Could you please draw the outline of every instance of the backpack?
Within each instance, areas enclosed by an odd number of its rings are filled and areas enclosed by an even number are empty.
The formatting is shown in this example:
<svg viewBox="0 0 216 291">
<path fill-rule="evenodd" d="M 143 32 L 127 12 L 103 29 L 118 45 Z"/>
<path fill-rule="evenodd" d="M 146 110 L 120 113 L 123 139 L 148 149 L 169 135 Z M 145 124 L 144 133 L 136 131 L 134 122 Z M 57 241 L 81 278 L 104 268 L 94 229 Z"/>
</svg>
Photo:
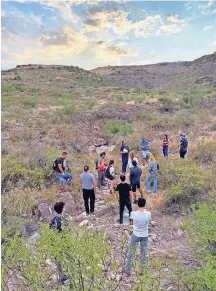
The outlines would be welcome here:
<svg viewBox="0 0 216 291">
<path fill-rule="evenodd" d="M 106 178 L 110 178 L 111 174 L 110 176 L 110 167 L 107 167 L 106 171 L 105 172 L 105 176 Z"/>
<path fill-rule="evenodd" d="M 53 170 L 55 170 L 55 172 L 58 168 L 57 162 L 57 158 L 53 163 L 53 167 L 52 165 Z"/>
</svg>

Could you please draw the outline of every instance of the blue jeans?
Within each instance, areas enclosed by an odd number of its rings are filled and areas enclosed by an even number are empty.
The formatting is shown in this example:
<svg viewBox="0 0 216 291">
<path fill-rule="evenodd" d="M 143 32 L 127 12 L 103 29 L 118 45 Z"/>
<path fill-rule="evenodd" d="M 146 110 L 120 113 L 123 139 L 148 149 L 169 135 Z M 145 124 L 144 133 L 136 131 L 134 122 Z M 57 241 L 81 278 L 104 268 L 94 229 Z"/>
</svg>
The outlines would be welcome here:
<svg viewBox="0 0 216 291">
<path fill-rule="evenodd" d="M 168 157 L 168 146 L 164 146 L 166 147 L 163 147 L 163 153 L 164 157 Z"/>
<path fill-rule="evenodd" d="M 122 173 L 126 173 L 127 166 L 128 162 L 128 156 L 124 156 L 124 154 L 122 154 Z"/>
<path fill-rule="evenodd" d="M 157 185 L 158 181 L 156 177 L 150 174 L 148 174 L 146 178 L 146 188 L 147 190 L 151 190 L 151 186 L 150 185 L 153 180 L 153 193 L 157 193 Z"/>
<path fill-rule="evenodd" d="M 68 180 L 70 176 L 71 175 L 66 174 L 68 173 L 63 174 L 59 173 L 56 173 L 56 175 L 58 178 L 61 185 L 65 186 L 66 185 Z"/>
<path fill-rule="evenodd" d="M 146 259 L 147 247 L 148 237 L 138 237 L 133 234 L 132 233 L 130 240 L 129 250 L 128 251 L 127 258 L 125 266 L 125 271 L 126 273 L 130 273 L 131 271 L 131 262 L 133 254 L 134 251 L 135 253 L 135 248 L 138 242 L 139 244 L 140 242 L 140 266 L 143 267 L 145 266 Z"/>
</svg>

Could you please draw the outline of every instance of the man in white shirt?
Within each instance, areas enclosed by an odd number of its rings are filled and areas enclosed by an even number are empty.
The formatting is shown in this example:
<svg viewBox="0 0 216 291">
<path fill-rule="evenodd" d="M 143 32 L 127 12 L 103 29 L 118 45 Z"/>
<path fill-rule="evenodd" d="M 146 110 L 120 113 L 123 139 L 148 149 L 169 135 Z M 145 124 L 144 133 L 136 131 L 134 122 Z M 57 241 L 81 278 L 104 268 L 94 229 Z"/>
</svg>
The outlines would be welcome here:
<svg viewBox="0 0 216 291">
<path fill-rule="evenodd" d="M 131 262 L 133 253 L 135 249 L 137 243 L 140 243 L 140 263 L 141 269 L 144 267 L 146 259 L 147 246 L 148 238 L 148 226 L 151 219 L 151 212 L 150 212 L 145 209 L 146 201 L 143 197 L 142 197 L 138 199 L 138 210 L 136 211 L 132 211 L 130 216 L 131 222 L 132 225 L 133 223 L 133 232 L 130 239 L 129 251 L 128 251 L 126 263 L 124 270 L 126 274 L 130 275 L 131 271 Z"/>
</svg>

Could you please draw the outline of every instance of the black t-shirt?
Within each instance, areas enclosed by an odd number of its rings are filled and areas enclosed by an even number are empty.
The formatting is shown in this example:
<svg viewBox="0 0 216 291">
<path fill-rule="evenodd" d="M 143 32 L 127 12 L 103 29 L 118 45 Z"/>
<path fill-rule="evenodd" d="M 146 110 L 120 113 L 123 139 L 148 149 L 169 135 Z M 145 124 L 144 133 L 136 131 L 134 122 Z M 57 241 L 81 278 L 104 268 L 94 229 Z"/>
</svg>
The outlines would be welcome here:
<svg viewBox="0 0 216 291">
<path fill-rule="evenodd" d="M 64 172 L 65 170 L 64 163 L 64 159 L 61 157 L 60 156 L 57 160 L 57 168 L 56 172 L 61 173 L 58 167 L 58 166 L 60 163 Z"/>
<path fill-rule="evenodd" d="M 131 186 L 129 184 L 125 183 L 121 183 L 117 185 L 116 191 L 120 192 L 119 193 L 119 200 L 125 200 L 130 199 L 130 193 L 129 193 L 131 190 Z"/>
</svg>

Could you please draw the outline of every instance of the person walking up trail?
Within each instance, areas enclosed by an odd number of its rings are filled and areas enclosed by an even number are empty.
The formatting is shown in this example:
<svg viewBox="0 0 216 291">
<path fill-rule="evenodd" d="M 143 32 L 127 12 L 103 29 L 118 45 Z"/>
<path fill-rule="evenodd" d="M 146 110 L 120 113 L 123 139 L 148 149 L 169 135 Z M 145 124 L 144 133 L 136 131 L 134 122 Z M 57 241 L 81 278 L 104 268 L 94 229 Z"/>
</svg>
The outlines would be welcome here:
<svg viewBox="0 0 216 291">
<path fill-rule="evenodd" d="M 116 175 L 114 167 L 114 160 L 110 160 L 108 168 L 106 170 L 105 176 L 109 181 L 110 179 L 110 192 L 112 195 L 112 191 L 113 189 L 115 193 L 116 184 L 115 173 Z"/>
<path fill-rule="evenodd" d="M 125 181 L 126 179 L 125 175 L 121 174 L 123 175 L 120 175 L 120 184 L 117 185 L 116 190 L 116 197 L 119 202 L 120 223 L 121 225 L 123 222 L 123 214 L 125 206 L 126 206 L 129 212 L 129 216 L 132 211 L 131 201 L 132 197 L 131 186 Z"/>
<path fill-rule="evenodd" d="M 103 152 L 100 154 L 100 158 L 97 161 L 98 178 L 98 185 L 99 191 L 103 185 L 104 187 L 105 185 L 105 174 L 107 163 L 106 158 L 106 154 L 107 153 Z"/>
<path fill-rule="evenodd" d="M 183 132 L 180 136 L 180 151 L 179 149 L 180 158 L 183 158 L 184 159 L 187 152 L 188 146 L 188 141 L 184 133 Z"/>
<path fill-rule="evenodd" d="M 134 159 L 132 162 L 133 168 L 131 168 L 130 175 L 130 182 L 133 194 L 134 200 L 135 205 L 137 203 L 136 194 L 136 189 L 138 188 L 142 198 L 143 194 L 143 192 L 141 188 L 140 181 L 142 173 L 142 171 L 137 165 L 137 163 Z"/>
<path fill-rule="evenodd" d="M 130 239 L 129 248 L 127 256 L 126 263 L 124 268 L 124 272 L 129 275 L 130 275 L 131 271 L 131 263 L 132 257 L 135 252 L 135 248 L 138 242 L 139 244 L 140 242 L 140 268 L 141 273 L 145 266 L 146 260 L 147 247 L 148 239 L 148 226 L 151 219 L 151 212 L 150 212 L 145 209 L 146 201 L 143 197 L 142 197 L 138 199 L 138 210 L 136 211 L 132 211 L 130 216 L 131 222 L 133 226 L 133 232 Z"/>
<path fill-rule="evenodd" d="M 137 163 L 138 166 L 139 164 L 137 157 L 135 155 L 134 151 L 131 151 L 129 155 L 128 166 L 129 169 L 133 168 L 132 162 L 134 159 Z"/>
<path fill-rule="evenodd" d="M 87 217 L 90 213 L 90 215 L 94 215 L 95 201 L 95 193 L 96 185 L 95 180 L 93 174 L 89 173 L 89 166 L 86 165 L 84 168 L 84 172 L 80 175 L 80 180 L 83 193 L 83 198 L 85 207 L 86 215 Z M 90 211 L 89 208 L 89 199 L 90 201 Z"/>
<path fill-rule="evenodd" d="M 142 156 L 142 162 L 144 167 L 148 162 L 146 158 L 147 153 L 148 154 L 152 154 L 151 153 L 149 150 L 149 141 L 144 137 L 143 137 L 141 142 L 140 145 Z"/>
<path fill-rule="evenodd" d="M 125 174 L 126 172 L 128 162 L 128 158 L 129 148 L 124 140 L 123 142 L 122 140 L 122 145 L 120 149 L 120 153 L 122 156 L 122 174 Z"/>
<path fill-rule="evenodd" d="M 60 184 L 59 186 L 58 184 L 58 190 L 66 190 L 67 181 L 71 181 L 72 180 L 72 176 L 66 173 L 66 159 L 68 156 L 67 152 L 63 152 L 61 156 L 56 159 L 53 164 L 53 170 L 57 171 L 56 172 L 56 176 L 58 177 Z"/>
<path fill-rule="evenodd" d="M 168 157 L 168 152 L 170 141 L 167 134 L 164 134 L 164 137 L 162 141 L 162 145 L 163 153 L 164 157 Z"/>
<path fill-rule="evenodd" d="M 147 155 L 147 159 L 150 159 L 151 157 L 151 160 L 149 164 L 148 170 L 148 174 L 146 178 L 146 188 L 149 193 L 151 190 L 151 184 L 153 181 L 153 190 L 152 188 L 153 193 L 157 193 L 158 176 L 159 172 L 159 165 L 158 161 L 156 161 L 155 157 L 152 155 Z"/>
</svg>

